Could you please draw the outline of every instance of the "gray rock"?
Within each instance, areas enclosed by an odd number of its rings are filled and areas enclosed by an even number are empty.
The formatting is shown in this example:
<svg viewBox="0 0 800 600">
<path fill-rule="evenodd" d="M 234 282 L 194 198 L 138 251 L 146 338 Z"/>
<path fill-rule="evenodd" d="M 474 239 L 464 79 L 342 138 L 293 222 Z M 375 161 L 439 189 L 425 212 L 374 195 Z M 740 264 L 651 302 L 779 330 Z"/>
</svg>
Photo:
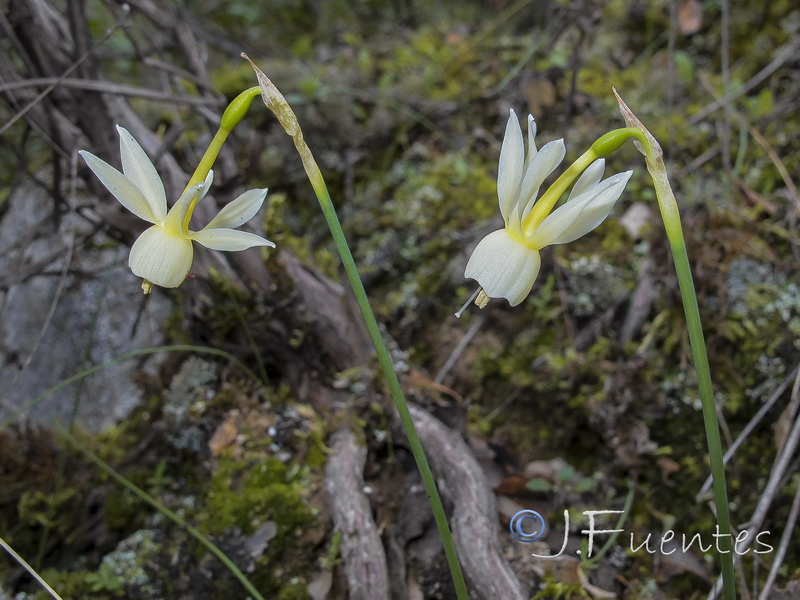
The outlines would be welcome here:
<svg viewBox="0 0 800 600">
<path fill-rule="evenodd" d="M 129 359 L 94 373 L 31 404 L 51 387 L 89 367 L 109 361 L 133 350 L 160 345 L 165 341 L 161 326 L 171 310 L 171 301 L 157 290 L 147 298 L 142 295 L 139 282 L 127 267 L 128 247 L 122 247 L 100 233 L 91 234 L 92 224 L 71 212 L 58 219 L 53 217 L 54 202 L 44 190 L 31 182 L 20 187 L 8 200 L 8 209 L 0 221 L 0 391 L 0 426 L 16 419 L 29 418 L 46 424 L 55 419 L 66 424 L 77 409 L 77 424 L 93 431 L 99 431 L 125 417 L 142 400 L 142 392 L 134 381 L 134 375 L 143 369 L 152 371 L 161 359 L 158 354 Z"/>
</svg>

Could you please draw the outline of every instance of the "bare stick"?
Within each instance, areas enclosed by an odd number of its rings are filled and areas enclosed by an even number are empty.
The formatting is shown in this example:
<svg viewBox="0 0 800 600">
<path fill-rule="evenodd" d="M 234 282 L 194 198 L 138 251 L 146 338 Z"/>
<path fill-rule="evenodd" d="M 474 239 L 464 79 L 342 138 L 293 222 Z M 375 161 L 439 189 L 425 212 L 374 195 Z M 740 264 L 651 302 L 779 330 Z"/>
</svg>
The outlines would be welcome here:
<svg viewBox="0 0 800 600">
<path fill-rule="evenodd" d="M 333 454 L 326 465 L 325 484 L 335 529 L 342 534 L 340 549 L 343 560 L 351 600 L 389 600 L 390 594 L 385 552 L 373 519 L 369 501 L 363 490 L 364 484 L 362 473 L 366 461 L 367 451 L 365 447 L 359 446 L 353 433 L 345 427 L 333 435 L 332 442 Z"/>
<path fill-rule="evenodd" d="M 800 482 L 796 490 L 790 514 L 785 524 L 783 533 L 779 547 L 764 587 L 759 597 L 759 600 L 768 600 L 771 589 L 777 576 L 777 573 L 782 564 L 791 539 L 795 524 L 800 513 Z"/>
<path fill-rule="evenodd" d="M 420 437 L 428 455 L 443 495 L 452 505 L 451 521 L 454 541 L 466 575 L 475 597 L 485 600 L 522 600 L 527 597 L 503 556 L 498 540 L 497 512 L 493 493 L 481 469 L 469 448 L 458 432 L 450 429 L 421 408 L 411 405 L 410 410 Z"/>
</svg>

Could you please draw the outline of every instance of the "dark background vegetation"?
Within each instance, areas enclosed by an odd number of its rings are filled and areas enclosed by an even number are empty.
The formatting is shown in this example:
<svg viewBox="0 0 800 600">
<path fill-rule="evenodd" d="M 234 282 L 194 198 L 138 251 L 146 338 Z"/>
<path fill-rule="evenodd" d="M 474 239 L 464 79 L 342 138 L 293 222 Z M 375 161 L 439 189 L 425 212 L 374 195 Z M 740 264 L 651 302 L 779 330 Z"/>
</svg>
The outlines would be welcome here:
<svg viewBox="0 0 800 600">
<path fill-rule="evenodd" d="M 733 524 L 746 524 L 766 492 L 771 500 L 762 524 L 776 550 L 798 496 L 798 456 L 767 485 L 797 417 L 800 316 L 796 176 L 800 162 L 800 10 L 794 1 L 609 1 L 425 2 L 417 0 L 131 1 L 3 0 L 0 120 L 0 211 L 9 214 L 18 190 L 31 182 L 49 198 L 42 217 L 55 232 L 68 214 L 91 227 L 77 238 L 69 282 L 102 280 L 105 270 L 90 257 L 99 247 L 119 248 L 117 267 L 140 229 L 74 157 L 82 148 L 118 165 L 116 122 L 129 127 L 163 169 L 169 198 L 177 198 L 229 100 L 256 81 L 239 53 L 245 50 L 288 97 L 323 172 L 409 397 L 467 438 L 498 499 L 497 537 L 529 597 L 578 598 L 602 588 L 621 598 L 703 598 L 714 583 L 717 563 L 714 551 L 668 556 L 629 551 L 628 537 L 672 530 L 709 537 L 715 526 L 708 495 L 697 496 L 708 474 L 703 425 L 677 285 L 643 158 L 629 145 L 607 160 L 607 173 L 637 169 L 609 222 L 571 245 L 546 249 L 533 294 L 514 310 L 501 300 L 456 320 L 452 315 L 475 287 L 462 276 L 469 253 L 482 236 L 501 225 L 495 190 L 496 166 L 508 109 L 535 114 L 539 143 L 565 136 L 569 162 L 604 132 L 622 126 L 611 91 L 613 85 L 663 145 L 682 212 L 727 445 L 771 397 L 774 404 L 728 463 Z M 406 565 L 397 598 L 449 598 L 449 579 L 429 522 L 408 521 L 415 471 L 343 288 L 338 259 L 293 145 L 258 102 L 228 142 L 216 170 L 214 193 L 221 204 L 248 188 L 269 186 L 268 205 L 258 226 L 279 249 L 220 258 L 198 249 L 193 278 L 176 291 L 155 291 L 167 305 L 160 343 L 188 343 L 224 349 L 260 376 L 256 383 L 227 359 L 174 352 L 128 383 L 142 391 L 140 403 L 118 424 L 89 432 L 76 423 L 82 443 L 216 541 L 268 598 L 349 598 L 323 484 L 329 435 L 344 425 L 370 450 L 364 472 L 375 519 Z M 18 417 L 0 433 L 0 534 L 67 598 L 244 598 L 238 583 L 187 534 L 104 476 L 42 423 Z M 620 509 L 631 489 L 634 501 L 623 535 L 598 563 L 550 568 L 523 558 L 532 549 L 510 538 L 503 526 L 519 508 L 536 508 L 556 524 L 568 507 L 577 541 L 582 510 Z M 776 560 L 780 563 L 771 598 L 791 598 L 800 558 L 795 542 L 785 554 L 746 555 L 740 568 L 743 597 L 761 587 Z M 2 597 L 46 597 L 9 557 L 1 555 Z M 1 273 L 3 303 L 25 281 L 61 272 L 44 259 L 20 277 Z M 143 310 L 138 287 L 131 279 L 124 301 L 104 307 L 96 319 Z M 325 310 L 308 299 L 318 281 Z M 557 553 L 561 539 L 558 526 L 548 545 Z"/>
</svg>

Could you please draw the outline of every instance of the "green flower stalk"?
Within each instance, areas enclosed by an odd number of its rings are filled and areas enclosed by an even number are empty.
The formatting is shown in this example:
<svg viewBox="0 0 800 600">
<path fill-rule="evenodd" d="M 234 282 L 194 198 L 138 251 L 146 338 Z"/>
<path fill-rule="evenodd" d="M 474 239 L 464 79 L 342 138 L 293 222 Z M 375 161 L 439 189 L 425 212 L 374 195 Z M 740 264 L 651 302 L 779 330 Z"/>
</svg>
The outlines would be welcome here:
<svg viewBox="0 0 800 600">
<path fill-rule="evenodd" d="M 726 600 L 735 600 L 736 595 L 730 519 L 726 482 L 716 403 L 714 398 L 709 365 L 696 295 L 677 204 L 670 185 L 660 145 L 614 90 L 623 117 L 627 125 L 637 131 L 634 143 L 645 158 L 648 171 L 652 177 L 661 214 L 673 257 L 683 304 L 700 393 L 713 481 L 713 487 L 720 538 L 722 542 L 719 547 L 724 596 Z"/>
<path fill-rule="evenodd" d="M 182 527 L 228 568 L 231 572 L 247 591 L 254 600 L 266 600 L 244 574 L 234 563 L 211 539 L 189 523 L 176 512 L 170 509 L 164 504 L 134 484 L 93 453 L 68 431 L 56 423 L 55 427 L 73 446 L 105 473 L 177 525 Z"/>
<path fill-rule="evenodd" d="M 498 172 L 498 194 L 505 227 L 488 235 L 478 244 L 466 267 L 465 276 L 477 280 L 481 287 L 455 316 L 459 316 L 473 299 L 482 308 L 492 298 L 505 297 L 513 307 L 520 303 L 529 293 L 538 274 L 540 262 L 539 250 L 547 245 L 567 243 L 591 231 L 607 217 L 623 190 L 632 172 L 618 174 L 601 181 L 604 157 L 631 139 L 645 157 L 648 170 L 653 180 L 659 206 L 675 264 L 700 391 L 713 481 L 719 531 L 723 585 L 726 600 L 735 600 L 735 589 L 731 529 L 719 427 L 701 321 L 677 204 L 669 183 L 661 149 L 656 140 L 617 95 L 622 114 L 628 127 L 604 134 L 556 180 L 540 198 L 536 199 L 540 185 L 564 157 L 563 140 L 551 142 L 538 151 L 534 143 L 535 123 L 530 115 L 528 126 L 528 151 L 524 151 L 523 138 L 515 114 L 511 111 L 502 147 Z M 566 203 L 553 211 L 555 204 L 571 185 L 573 189 Z"/>
<path fill-rule="evenodd" d="M 293 140 L 307 175 L 318 199 L 346 272 L 347 276 L 376 352 L 378 360 L 403 425 L 435 518 L 455 587 L 457 599 L 468 600 L 468 593 L 443 506 L 428 462 L 418 436 L 389 354 L 382 339 L 378 325 L 369 303 L 365 290 L 330 197 L 323 177 L 305 141 L 296 116 L 282 94 L 263 72 L 245 54 L 241 55 L 251 63 L 258 79 L 264 103 L 275 115 L 286 132 Z"/>
</svg>

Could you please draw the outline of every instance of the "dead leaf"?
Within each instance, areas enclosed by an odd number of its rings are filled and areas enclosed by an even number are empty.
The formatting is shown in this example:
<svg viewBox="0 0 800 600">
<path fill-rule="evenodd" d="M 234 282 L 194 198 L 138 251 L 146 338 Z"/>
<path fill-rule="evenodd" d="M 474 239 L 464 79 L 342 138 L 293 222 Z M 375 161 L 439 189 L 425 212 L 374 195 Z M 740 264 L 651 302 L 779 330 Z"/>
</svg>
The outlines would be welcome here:
<svg viewBox="0 0 800 600">
<path fill-rule="evenodd" d="M 238 422 L 239 416 L 238 411 L 233 411 L 237 413 L 229 415 L 227 419 L 220 424 L 214 432 L 209 441 L 209 448 L 213 456 L 217 457 L 229 446 L 234 442 L 238 433 Z"/>
<path fill-rule="evenodd" d="M 579 562 L 575 557 L 564 555 L 552 558 L 542 559 L 537 565 L 537 570 L 541 576 L 549 572 L 556 581 L 568 585 L 582 584 Z"/>
<path fill-rule="evenodd" d="M 671 474 L 676 472 L 680 470 L 680 466 L 677 462 L 672 459 L 665 456 L 661 456 L 656 459 L 656 463 L 662 472 L 662 479 L 666 479 Z"/>
<path fill-rule="evenodd" d="M 554 106 L 557 100 L 557 95 L 556 88 L 550 80 L 545 78 L 535 78 L 525 83 L 523 91 L 528 103 L 529 110 L 531 114 L 538 115 L 542 114 L 546 109 Z"/>
<path fill-rule="evenodd" d="M 655 212 L 646 204 L 642 202 L 634 202 L 619 219 L 619 223 L 624 227 L 631 238 L 635 240 L 641 239 L 644 233 L 648 227 L 657 222 L 657 218 Z"/>
<path fill-rule="evenodd" d="M 683 552 L 678 549 L 678 551 L 662 555 L 661 569 L 658 575 L 666 580 L 686 572 L 691 573 L 708 582 L 713 581 L 709 574 L 707 564 L 693 552 Z"/>
<path fill-rule="evenodd" d="M 527 478 L 517 475 L 512 475 L 503 479 L 500 484 L 495 490 L 495 494 L 502 495 L 516 496 L 519 495 L 527 495 L 529 492 L 526 487 L 527 482 Z"/>
<path fill-rule="evenodd" d="M 701 3 L 697 0 L 684 0 L 681 4 L 678 10 L 678 23 L 681 34 L 688 36 L 698 32 L 701 28 L 703 23 L 703 16 Z"/>
<path fill-rule="evenodd" d="M 312 577 L 312 579 L 307 588 L 308 593 L 313 600 L 327 600 L 329 597 L 332 584 L 332 574 L 328 571 L 319 573 Z"/>
<path fill-rule="evenodd" d="M 458 402 L 458 403 L 463 404 L 465 400 L 456 391 L 446 386 L 437 383 L 431 380 L 420 371 L 416 369 L 412 369 L 410 375 L 410 380 L 412 385 L 419 389 L 438 392 L 450 396 Z M 434 400 L 441 406 L 447 406 L 447 403 L 439 401 L 434 396 Z"/>
<path fill-rule="evenodd" d="M 789 403 L 778 418 L 775 428 L 775 445 L 779 454 L 782 451 L 790 432 L 793 427 L 795 420 L 795 416 L 798 410 L 798 404 L 797 400 L 800 399 L 800 395 Z"/>
</svg>

